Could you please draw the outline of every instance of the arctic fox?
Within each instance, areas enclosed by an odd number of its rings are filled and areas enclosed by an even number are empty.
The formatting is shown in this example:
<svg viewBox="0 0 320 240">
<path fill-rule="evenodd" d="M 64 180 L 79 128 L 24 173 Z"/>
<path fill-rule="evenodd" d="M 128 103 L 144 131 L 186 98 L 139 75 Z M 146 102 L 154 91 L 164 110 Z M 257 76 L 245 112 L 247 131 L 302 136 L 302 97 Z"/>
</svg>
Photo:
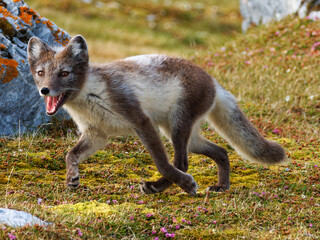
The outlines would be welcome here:
<svg viewBox="0 0 320 240">
<path fill-rule="evenodd" d="M 78 166 L 81 161 L 107 145 L 108 137 L 122 134 L 135 133 L 149 152 L 154 161 L 158 171 L 163 177 L 154 182 L 143 181 L 140 185 L 141 192 L 148 194 L 162 192 L 174 183 L 190 194 L 196 194 L 197 185 L 192 176 L 186 173 L 188 169 L 188 152 L 203 154 L 213 159 L 218 167 L 218 184 L 208 187 L 208 191 L 223 191 L 230 188 L 230 166 L 226 150 L 205 139 L 200 134 L 200 124 L 203 119 L 207 119 L 219 134 L 227 140 L 243 158 L 263 164 L 275 164 L 284 161 L 286 157 L 284 149 L 276 143 L 263 138 L 240 110 L 233 95 L 220 86 L 215 79 L 198 66 L 186 60 L 158 55 L 146 55 L 136 56 L 100 65 L 89 63 L 88 51 L 86 42 L 82 36 L 78 35 L 71 39 L 66 47 L 60 49 L 51 47 L 36 37 L 31 38 L 28 45 L 28 59 L 32 73 L 40 95 L 44 97 L 47 115 L 54 115 L 62 107 L 67 111 L 76 123 L 81 133 L 80 141 L 66 154 L 66 165 L 67 173 L 66 184 L 71 188 L 78 187 L 80 178 Z M 167 137 L 171 140 L 174 148 L 174 156 L 173 165 L 169 163 L 168 157 L 162 142 L 157 127 Z"/>
</svg>

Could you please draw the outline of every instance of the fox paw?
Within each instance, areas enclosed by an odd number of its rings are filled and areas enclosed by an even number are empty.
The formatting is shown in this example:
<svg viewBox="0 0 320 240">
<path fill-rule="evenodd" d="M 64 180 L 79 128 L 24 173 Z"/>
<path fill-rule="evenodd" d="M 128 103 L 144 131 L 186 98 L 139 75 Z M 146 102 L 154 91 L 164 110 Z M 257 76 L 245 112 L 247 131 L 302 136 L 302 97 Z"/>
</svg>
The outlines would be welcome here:
<svg viewBox="0 0 320 240">
<path fill-rule="evenodd" d="M 140 191 L 145 194 L 154 194 L 160 192 L 161 192 L 161 191 L 157 189 L 154 185 L 154 182 L 152 182 L 142 181 L 139 185 Z"/>
<path fill-rule="evenodd" d="M 66 181 L 67 186 L 71 189 L 77 189 L 79 187 L 80 181 L 80 177 L 78 176 L 74 177 L 73 177 L 69 179 L 68 177 L 67 179 L 67 183 Z"/>
<path fill-rule="evenodd" d="M 191 175 L 187 174 L 189 179 L 182 184 L 180 185 L 179 186 L 185 191 L 189 194 L 192 195 L 196 195 L 196 192 L 198 188 L 198 185 L 197 184 Z"/>
<path fill-rule="evenodd" d="M 229 189 L 229 186 L 221 185 L 212 185 L 214 186 L 209 186 L 207 189 L 208 192 L 223 192 Z"/>
</svg>

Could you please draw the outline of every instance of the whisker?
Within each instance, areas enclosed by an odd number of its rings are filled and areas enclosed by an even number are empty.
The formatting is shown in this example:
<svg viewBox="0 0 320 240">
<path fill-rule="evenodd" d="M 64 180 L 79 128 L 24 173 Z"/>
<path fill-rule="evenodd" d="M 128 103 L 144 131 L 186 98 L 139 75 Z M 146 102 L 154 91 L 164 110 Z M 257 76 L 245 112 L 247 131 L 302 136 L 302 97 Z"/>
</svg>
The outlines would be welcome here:
<svg viewBox="0 0 320 240">
<path fill-rule="evenodd" d="M 63 88 L 59 90 L 64 91 L 73 91 L 80 92 L 80 89 L 74 88 Z"/>
</svg>

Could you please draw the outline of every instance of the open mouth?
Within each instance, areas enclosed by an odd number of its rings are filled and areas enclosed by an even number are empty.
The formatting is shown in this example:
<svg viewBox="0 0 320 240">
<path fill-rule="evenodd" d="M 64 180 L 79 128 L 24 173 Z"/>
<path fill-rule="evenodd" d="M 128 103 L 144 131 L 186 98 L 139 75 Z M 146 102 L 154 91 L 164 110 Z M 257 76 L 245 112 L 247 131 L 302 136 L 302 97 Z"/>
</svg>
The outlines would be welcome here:
<svg viewBox="0 0 320 240">
<path fill-rule="evenodd" d="M 45 96 L 45 101 L 46 111 L 47 115 L 52 115 L 56 114 L 59 109 L 63 104 L 67 96 L 67 94 L 65 93 L 63 93 L 57 96 L 51 97 L 53 96 Z"/>
</svg>

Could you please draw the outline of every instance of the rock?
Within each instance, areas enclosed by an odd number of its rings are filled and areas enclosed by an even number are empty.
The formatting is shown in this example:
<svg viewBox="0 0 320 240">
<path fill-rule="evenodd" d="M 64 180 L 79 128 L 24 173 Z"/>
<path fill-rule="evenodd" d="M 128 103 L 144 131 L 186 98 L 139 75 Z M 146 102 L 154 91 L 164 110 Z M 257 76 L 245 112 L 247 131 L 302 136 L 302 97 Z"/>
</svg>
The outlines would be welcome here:
<svg viewBox="0 0 320 240">
<path fill-rule="evenodd" d="M 47 19 L 41 16 L 27 5 L 23 0 L 0 0 L 0 100 L 0 136 L 17 134 L 19 131 L 22 133 L 28 130 L 34 130 L 40 125 L 49 121 L 51 119 L 46 116 L 44 108 L 44 101 L 40 98 L 30 73 L 27 58 L 27 45 L 28 41 L 32 36 L 36 36 L 51 45 L 66 45 L 70 37 L 66 32 L 59 28 L 53 23 Z"/>
<path fill-rule="evenodd" d="M 320 0 L 268 0 L 264 1 L 258 0 L 240 0 L 240 11 L 244 19 L 242 23 L 242 31 L 244 32 L 248 29 L 251 24 L 258 25 L 261 23 L 265 24 L 273 20 L 278 21 L 287 16 L 292 14 L 296 14 L 302 18 L 308 16 L 313 19 L 316 20 L 319 13 Z"/>
<path fill-rule="evenodd" d="M 13 209 L 0 208 L 0 224 L 5 224 L 12 227 L 16 228 L 17 227 L 22 227 L 27 224 L 31 226 L 35 225 L 36 224 L 42 226 L 48 225 L 50 223 L 45 222 L 34 216 L 29 213 L 22 211 L 13 210 Z"/>
</svg>

